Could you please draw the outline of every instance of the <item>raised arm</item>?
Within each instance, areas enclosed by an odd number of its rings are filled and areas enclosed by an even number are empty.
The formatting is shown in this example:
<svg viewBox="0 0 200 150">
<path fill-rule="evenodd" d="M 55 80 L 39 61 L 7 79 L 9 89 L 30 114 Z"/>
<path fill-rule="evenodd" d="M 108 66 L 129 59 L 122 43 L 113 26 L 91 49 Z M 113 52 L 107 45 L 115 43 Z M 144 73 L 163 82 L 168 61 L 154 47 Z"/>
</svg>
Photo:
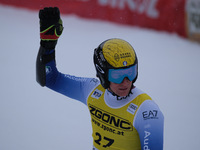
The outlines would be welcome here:
<svg viewBox="0 0 200 150">
<path fill-rule="evenodd" d="M 38 83 L 42 86 L 45 86 L 57 92 L 69 97 L 80 101 L 86 104 L 86 99 L 90 90 L 94 88 L 99 82 L 93 78 L 89 78 L 77 77 L 70 75 L 60 73 L 57 69 L 56 64 L 55 53 L 55 49 L 57 42 L 58 39 L 62 33 L 63 29 L 62 21 L 60 17 L 60 13 L 58 8 L 57 7 L 51 8 L 53 7 L 48 7 L 50 8 L 45 8 L 41 10 L 40 10 L 39 14 L 40 22 L 40 37 L 41 39 L 39 51 L 37 56 L 36 65 L 36 79 Z"/>
<path fill-rule="evenodd" d="M 40 37 L 41 41 L 40 42 L 40 46 L 36 62 L 36 79 L 38 83 L 42 86 L 45 86 L 46 84 L 46 64 L 52 61 L 55 61 L 55 48 L 58 39 L 62 33 L 63 29 L 62 21 L 60 17 L 60 12 L 58 8 L 56 7 L 52 8 L 52 7 L 48 8 L 41 9 L 39 12 L 40 26 Z"/>
</svg>

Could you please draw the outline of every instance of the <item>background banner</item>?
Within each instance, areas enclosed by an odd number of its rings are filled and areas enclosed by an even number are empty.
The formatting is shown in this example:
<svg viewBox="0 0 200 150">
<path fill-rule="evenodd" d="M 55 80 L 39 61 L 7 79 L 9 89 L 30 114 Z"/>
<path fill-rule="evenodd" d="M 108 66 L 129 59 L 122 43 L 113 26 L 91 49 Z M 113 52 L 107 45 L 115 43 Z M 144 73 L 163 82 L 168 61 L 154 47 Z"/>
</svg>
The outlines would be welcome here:
<svg viewBox="0 0 200 150">
<path fill-rule="evenodd" d="M 58 6 L 62 14 L 75 14 L 81 17 L 96 19 L 99 19 L 112 22 L 149 28 L 161 31 L 166 31 L 172 33 L 176 33 L 183 37 L 188 37 L 192 39 L 198 40 L 200 31 L 200 1 L 198 0 L 136 0 L 53 0 L 17 0 L 0 0 L 1 4 L 11 5 L 19 7 L 30 8 L 28 9 L 38 10 L 47 6 Z"/>
</svg>

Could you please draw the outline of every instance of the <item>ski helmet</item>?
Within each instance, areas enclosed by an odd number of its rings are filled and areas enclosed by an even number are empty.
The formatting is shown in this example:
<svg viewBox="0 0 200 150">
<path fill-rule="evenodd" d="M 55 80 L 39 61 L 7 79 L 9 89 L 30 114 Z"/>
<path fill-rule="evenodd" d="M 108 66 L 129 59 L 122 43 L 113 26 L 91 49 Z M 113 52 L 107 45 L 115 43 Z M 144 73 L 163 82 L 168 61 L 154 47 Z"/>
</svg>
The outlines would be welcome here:
<svg viewBox="0 0 200 150">
<path fill-rule="evenodd" d="M 122 79 L 114 83 L 121 83 L 125 77 L 128 77 L 130 81 L 133 81 L 133 84 L 136 80 L 138 75 L 138 62 L 136 54 L 132 46 L 127 42 L 121 39 L 114 38 L 116 39 L 109 39 L 101 43 L 94 51 L 94 56 L 93 58 L 97 76 L 100 80 L 101 84 L 105 89 L 109 88 L 110 82 L 110 71 L 112 71 L 118 73 L 122 73 L 120 77 Z M 131 68 L 129 70 L 125 70 L 129 68 Z M 118 76 L 116 73 L 114 76 Z M 129 73 L 127 72 L 131 72 L 131 74 Z M 119 71 L 119 72 L 116 71 L 120 70 Z"/>
</svg>

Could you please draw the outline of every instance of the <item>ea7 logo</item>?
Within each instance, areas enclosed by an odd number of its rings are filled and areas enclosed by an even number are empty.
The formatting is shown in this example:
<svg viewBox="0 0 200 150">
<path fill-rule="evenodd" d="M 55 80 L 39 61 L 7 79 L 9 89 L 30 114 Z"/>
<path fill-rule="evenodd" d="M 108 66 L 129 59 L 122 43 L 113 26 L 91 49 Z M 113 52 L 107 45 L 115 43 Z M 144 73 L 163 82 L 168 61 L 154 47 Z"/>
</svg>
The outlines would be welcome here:
<svg viewBox="0 0 200 150">
<path fill-rule="evenodd" d="M 144 120 L 151 119 L 158 119 L 157 115 L 158 113 L 158 111 L 156 110 L 148 110 L 150 111 L 145 111 L 142 113 L 143 115 Z"/>
</svg>

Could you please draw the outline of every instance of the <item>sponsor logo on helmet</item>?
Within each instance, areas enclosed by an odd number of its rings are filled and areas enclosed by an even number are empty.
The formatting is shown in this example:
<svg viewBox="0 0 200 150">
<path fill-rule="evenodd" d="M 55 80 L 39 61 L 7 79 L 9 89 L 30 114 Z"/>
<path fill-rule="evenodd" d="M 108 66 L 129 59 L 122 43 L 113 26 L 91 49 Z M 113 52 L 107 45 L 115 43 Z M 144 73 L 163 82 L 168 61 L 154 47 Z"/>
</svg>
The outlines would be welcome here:
<svg viewBox="0 0 200 150">
<path fill-rule="evenodd" d="M 102 50 L 101 52 L 100 50 L 99 55 L 101 59 L 101 60 L 105 62 L 107 60 L 105 60 Z"/>
<path fill-rule="evenodd" d="M 125 53 L 119 54 L 115 53 L 114 56 L 115 61 L 117 61 L 117 63 L 120 59 L 125 58 L 131 57 L 131 53 Z"/>
<path fill-rule="evenodd" d="M 125 66 L 127 66 L 127 61 L 124 61 L 123 64 Z"/>
<path fill-rule="evenodd" d="M 114 59 L 118 62 L 120 58 L 120 57 L 116 52 L 114 55 Z"/>
<path fill-rule="evenodd" d="M 103 56 L 102 52 L 98 52 L 100 53 L 98 55 L 97 49 L 95 49 L 94 54 L 96 56 L 97 60 L 101 67 L 103 67 L 103 62 L 102 61 L 106 62 L 105 61 L 105 60 Z"/>
<path fill-rule="evenodd" d="M 131 57 L 131 53 L 127 52 L 128 53 L 124 53 L 120 54 L 120 58 L 124 58 Z"/>
<path fill-rule="evenodd" d="M 103 74 L 105 74 L 105 73 L 98 64 L 94 64 L 96 65 L 96 69 Z"/>
</svg>

